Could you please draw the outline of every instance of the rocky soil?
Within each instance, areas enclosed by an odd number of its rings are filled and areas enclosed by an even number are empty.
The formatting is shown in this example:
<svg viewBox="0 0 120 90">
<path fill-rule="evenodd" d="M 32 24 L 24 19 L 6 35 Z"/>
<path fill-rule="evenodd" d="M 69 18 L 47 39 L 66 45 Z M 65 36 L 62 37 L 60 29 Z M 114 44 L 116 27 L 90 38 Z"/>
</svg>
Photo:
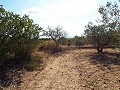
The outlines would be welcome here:
<svg viewBox="0 0 120 90">
<path fill-rule="evenodd" d="M 68 50 L 64 52 L 60 53 L 58 53 L 55 55 L 53 55 L 46 60 L 47 62 L 46 67 L 41 71 L 26 72 L 22 79 L 22 81 L 23 81 L 19 87 L 17 87 L 17 90 L 120 90 L 120 59 L 119 57 L 115 57 L 115 55 L 114 54 L 111 58 L 107 53 L 104 55 L 98 55 L 94 49 L 84 49 L 80 50 L 78 49 L 76 50 Z"/>
</svg>

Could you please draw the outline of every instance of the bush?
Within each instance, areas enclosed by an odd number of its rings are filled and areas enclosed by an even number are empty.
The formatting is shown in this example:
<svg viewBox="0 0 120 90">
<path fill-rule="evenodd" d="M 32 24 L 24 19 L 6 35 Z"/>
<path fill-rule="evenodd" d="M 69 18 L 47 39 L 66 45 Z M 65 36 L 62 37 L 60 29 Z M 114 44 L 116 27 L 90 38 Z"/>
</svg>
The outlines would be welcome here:
<svg viewBox="0 0 120 90">
<path fill-rule="evenodd" d="M 56 46 L 55 42 L 52 40 L 48 40 L 50 41 L 45 41 L 40 45 L 39 50 L 48 51 L 46 52 L 50 53 L 48 52 L 53 53 L 57 52 L 62 51 L 62 50 L 61 46 L 57 47 Z"/>
<path fill-rule="evenodd" d="M 14 54 L 16 60 L 20 60 L 24 59 L 26 60 L 30 58 L 31 54 L 31 52 L 33 48 L 31 48 L 35 42 L 37 39 L 38 41 L 40 30 L 41 30 L 43 29 L 36 24 L 34 24 L 33 20 L 30 19 L 29 16 L 25 15 L 21 17 L 19 14 L 15 14 L 12 12 L 7 11 L 3 8 L 1 6 L 0 11 L 0 17 L 1 15 L 0 20 L 0 65 L 5 62 L 6 62 L 8 55 Z"/>
<path fill-rule="evenodd" d="M 43 61 L 43 56 L 38 55 L 36 54 L 32 54 L 29 61 L 25 66 L 26 69 L 31 71 L 36 69 L 40 68 L 39 65 L 40 67 Z"/>
<path fill-rule="evenodd" d="M 49 41 L 45 41 L 40 45 L 39 49 L 44 50 L 49 50 L 47 51 L 51 50 L 54 50 L 56 47 L 56 45 L 54 41 L 50 40 Z"/>
</svg>

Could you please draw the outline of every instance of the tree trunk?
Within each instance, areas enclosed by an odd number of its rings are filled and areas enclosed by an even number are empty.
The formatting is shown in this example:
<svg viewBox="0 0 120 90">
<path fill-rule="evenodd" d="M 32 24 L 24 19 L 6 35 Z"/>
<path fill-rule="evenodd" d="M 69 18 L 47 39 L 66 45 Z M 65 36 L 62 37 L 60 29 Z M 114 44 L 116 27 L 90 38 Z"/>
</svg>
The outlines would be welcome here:
<svg viewBox="0 0 120 90">
<path fill-rule="evenodd" d="M 56 41 L 55 40 L 56 46 L 55 48 L 57 49 L 59 47 L 59 43 Z"/>
<path fill-rule="evenodd" d="M 56 45 L 56 48 L 60 47 L 59 46 L 58 42 Z"/>
<path fill-rule="evenodd" d="M 99 53 L 103 53 L 103 48 L 101 47 L 97 47 L 98 54 Z"/>
</svg>

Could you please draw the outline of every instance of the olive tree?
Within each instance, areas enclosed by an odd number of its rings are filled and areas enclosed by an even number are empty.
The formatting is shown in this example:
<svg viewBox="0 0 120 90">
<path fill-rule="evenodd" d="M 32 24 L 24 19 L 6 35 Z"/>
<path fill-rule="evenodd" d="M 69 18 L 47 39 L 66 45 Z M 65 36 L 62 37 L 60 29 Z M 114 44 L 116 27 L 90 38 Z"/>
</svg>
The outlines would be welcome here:
<svg viewBox="0 0 120 90">
<path fill-rule="evenodd" d="M 53 28 L 49 26 L 48 26 L 47 30 L 44 30 L 44 35 L 51 38 L 53 41 L 54 39 L 54 41 L 56 44 L 56 48 L 60 46 L 59 45 L 66 36 L 66 32 L 64 31 L 62 27 L 58 26 L 54 28 Z"/>
<path fill-rule="evenodd" d="M 115 3 L 113 4 L 109 2 L 107 2 L 106 6 L 100 6 L 98 10 L 98 11 L 100 15 L 102 17 L 97 20 L 98 25 L 95 25 L 91 22 L 90 21 L 86 27 L 85 34 L 85 35 L 90 38 L 92 42 L 95 46 L 98 52 L 101 52 L 99 53 L 103 52 L 103 47 L 111 44 L 114 46 L 115 45 L 118 43 L 118 39 L 116 38 L 120 38 L 117 36 L 119 36 L 119 32 L 120 28 L 119 30 L 120 22 L 120 11 L 118 5 Z"/>
</svg>

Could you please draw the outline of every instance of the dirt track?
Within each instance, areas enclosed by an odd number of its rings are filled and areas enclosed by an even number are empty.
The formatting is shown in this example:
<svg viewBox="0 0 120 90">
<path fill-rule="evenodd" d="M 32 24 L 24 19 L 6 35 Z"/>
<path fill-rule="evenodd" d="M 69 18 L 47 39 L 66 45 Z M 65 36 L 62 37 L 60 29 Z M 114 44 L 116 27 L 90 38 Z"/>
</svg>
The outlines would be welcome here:
<svg viewBox="0 0 120 90">
<path fill-rule="evenodd" d="M 101 66 L 99 63 L 96 65 L 90 62 L 90 58 L 86 55 L 91 54 L 91 50 L 70 50 L 69 51 L 65 51 L 65 53 L 60 53 L 49 58 L 47 65 L 45 69 L 41 71 L 30 72 L 26 73 L 25 77 L 23 78 L 23 82 L 20 88 L 18 89 L 23 90 L 120 90 L 120 66 L 118 65 L 111 65 L 112 70 L 111 68 L 109 71 L 109 69 L 105 67 L 101 67 Z M 95 52 L 93 49 L 92 52 Z"/>
</svg>

